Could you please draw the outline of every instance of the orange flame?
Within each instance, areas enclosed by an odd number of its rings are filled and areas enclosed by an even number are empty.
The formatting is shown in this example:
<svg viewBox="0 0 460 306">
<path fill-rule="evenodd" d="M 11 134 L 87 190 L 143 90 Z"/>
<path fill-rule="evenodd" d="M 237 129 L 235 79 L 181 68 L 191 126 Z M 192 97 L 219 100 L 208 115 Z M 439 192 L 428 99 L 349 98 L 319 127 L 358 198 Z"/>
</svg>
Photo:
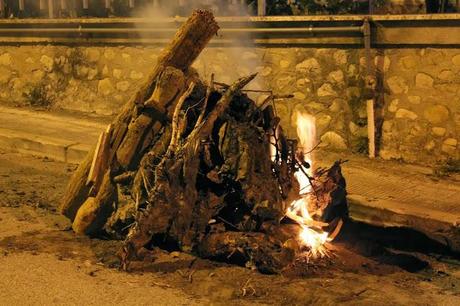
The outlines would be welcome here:
<svg viewBox="0 0 460 306">
<path fill-rule="evenodd" d="M 301 165 L 302 169 L 296 172 L 295 176 L 300 186 L 300 190 L 299 194 L 301 198 L 292 202 L 287 209 L 286 216 L 298 223 L 302 227 L 298 238 L 302 245 L 308 247 L 310 253 L 313 258 L 322 257 L 328 254 L 324 244 L 328 241 L 328 233 L 321 230 L 321 227 L 328 224 L 313 220 L 309 211 L 309 204 L 312 199 L 311 193 L 313 190 L 309 179 L 307 175 L 312 176 L 312 166 L 308 169 Z M 297 112 L 297 131 L 300 142 L 299 149 L 304 156 L 305 161 L 311 165 L 313 160 L 312 153 L 316 140 L 316 133 L 315 120 L 313 116 L 303 113 Z"/>
</svg>

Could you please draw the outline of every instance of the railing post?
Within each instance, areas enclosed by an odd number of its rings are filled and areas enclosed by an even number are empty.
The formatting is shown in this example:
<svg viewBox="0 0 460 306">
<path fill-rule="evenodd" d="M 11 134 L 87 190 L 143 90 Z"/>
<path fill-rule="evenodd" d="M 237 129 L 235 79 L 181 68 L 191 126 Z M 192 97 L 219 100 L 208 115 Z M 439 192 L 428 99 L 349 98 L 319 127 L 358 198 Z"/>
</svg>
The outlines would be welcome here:
<svg viewBox="0 0 460 306">
<path fill-rule="evenodd" d="M 82 2 L 82 6 L 84 10 L 88 10 L 89 6 L 89 0 L 83 0 Z"/>
<path fill-rule="evenodd" d="M 5 16 L 5 5 L 4 0 L 0 0 L 0 18 L 4 18 Z"/>
<path fill-rule="evenodd" d="M 376 134 L 375 115 L 375 90 L 374 85 L 376 82 L 375 76 L 372 75 L 371 65 L 372 61 L 371 52 L 371 30 L 370 25 L 369 18 L 365 18 L 363 22 L 363 31 L 365 52 L 366 64 L 366 85 L 371 89 L 373 93 L 373 97 L 366 101 L 367 119 L 368 141 L 368 156 L 372 159 L 376 157 L 376 145 L 375 138 Z"/>
<path fill-rule="evenodd" d="M 258 0 L 257 2 L 257 6 L 258 16 L 265 16 L 266 14 L 266 0 Z"/>
<path fill-rule="evenodd" d="M 135 0 L 129 0 L 129 8 L 132 9 L 135 7 Z"/>
<path fill-rule="evenodd" d="M 105 8 L 106 10 L 110 10 L 111 6 L 111 0 L 105 0 Z"/>
<path fill-rule="evenodd" d="M 60 3 L 60 7 L 62 11 L 68 10 L 67 9 L 67 0 L 61 0 Z"/>
<path fill-rule="evenodd" d="M 53 0 L 48 0 L 48 12 L 49 18 L 54 18 L 54 7 Z"/>
<path fill-rule="evenodd" d="M 69 7 L 69 16 L 73 18 L 76 18 L 77 16 L 77 5 L 76 0 L 70 0 Z"/>
<path fill-rule="evenodd" d="M 19 11 L 23 13 L 24 9 L 24 0 L 20 0 L 18 1 L 19 3 L 18 7 L 19 5 Z"/>
</svg>

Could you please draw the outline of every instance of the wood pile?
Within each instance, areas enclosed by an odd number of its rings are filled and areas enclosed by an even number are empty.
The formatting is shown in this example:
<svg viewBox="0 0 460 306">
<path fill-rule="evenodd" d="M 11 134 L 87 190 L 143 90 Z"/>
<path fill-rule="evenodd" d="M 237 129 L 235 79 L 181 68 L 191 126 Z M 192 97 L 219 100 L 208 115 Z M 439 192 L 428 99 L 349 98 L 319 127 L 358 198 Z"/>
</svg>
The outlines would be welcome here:
<svg viewBox="0 0 460 306">
<path fill-rule="evenodd" d="M 210 12 L 200 10 L 194 12 L 179 30 L 169 46 L 165 48 L 146 83 L 124 107 L 116 119 L 101 135 L 95 148 L 80 165 L 72 177 L 61 205 L 61 212 L 73 221 L 74 232 L 94 236 L 103 235 L 125 240 L 120 256 L 125 269 L 131 261 L 141 259 L 143 253 L 154 246 L 193 253 L 203 257 L 253 265 L 263 271 L 277 272 L 290 263 L 301 250 L 298 244 L 294 243 L 298 225 L 286 221 L 285 215 L 288 204 L 299 196 L 299 186 L 293 175 L 299 168 L 299 155 L 296 142 L 284 136 L 271 101 L 276 98 L 272 96 L 259 106 L 246 95 L 244 89 L 257 75 L 251 75 L 240 79 L 229 85 L 210 80 L 203 81 L 190 66 L 219 28 Z M 323 212 L 322 217 L 326 222 L 346 215 L 345 184 L 340 172 L 340 164 L 336 164 L 330 170 L 319 173 L 315 188 L 319 193 L 316 202 Z M 275 156 L 271 156 L 271 145 L 276 148 Z"/>
</svg>

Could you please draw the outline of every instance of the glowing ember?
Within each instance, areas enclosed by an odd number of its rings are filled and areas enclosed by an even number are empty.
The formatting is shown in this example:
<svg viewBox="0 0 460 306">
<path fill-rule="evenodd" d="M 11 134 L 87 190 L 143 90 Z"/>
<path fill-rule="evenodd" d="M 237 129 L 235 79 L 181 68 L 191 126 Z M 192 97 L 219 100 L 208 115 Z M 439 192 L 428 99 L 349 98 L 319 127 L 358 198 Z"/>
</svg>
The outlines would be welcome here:
<svg viewBox="0 0 460 306">
<path fill-rule="evenodd" d="M 315 145 L 316 134 L 315 119 L 310 115 L 302 113 L 297 113 L 297 132 L 300 140 L 299 155 L 304 160 L 300 160 L 301 169 L 294 174 L 300 186 L 300 190 L 299 194 L 301 198 L 292 202 L 289 206 L 285 215 L 299 224 L 302 228 L 299 237 L 300 242 L 309 249 L 310 254 L 313 258 L 326 256 L 326 249 L 324 245 L 328 240 L 328 233 L 320 229 L 327 224 L 322 222 L 316 221 L 312 218 L 309 209 L 309 204 L 312 199 L 312 187 L 308 176 L 312 177 L 312 151 Z M 311 166 L 307 169 L 306 162 Z"/>
</svg>

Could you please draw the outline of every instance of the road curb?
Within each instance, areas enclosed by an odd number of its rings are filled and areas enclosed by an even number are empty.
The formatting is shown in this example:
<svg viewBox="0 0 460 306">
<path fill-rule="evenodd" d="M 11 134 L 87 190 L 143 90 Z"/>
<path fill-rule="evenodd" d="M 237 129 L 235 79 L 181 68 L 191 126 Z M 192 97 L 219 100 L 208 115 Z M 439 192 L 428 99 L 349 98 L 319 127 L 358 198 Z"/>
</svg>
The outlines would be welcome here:
<svg viewBox="0 0 460 306">
<path fill-rule="evenodd" d="M 91 146 L 87 144 L 73 143 L 54 138 L 34 135 L 21 132 L 11 131 L 13 130 L 0 129 L 0 147 L 11 151 L 16 152 L 50 158 L 58 161 L 62 161 L 68 163 L 78 163 L 82 161 L 91 147 Z"/>
<path fill-rule="evenodd" d="M 369 200 L 362 196 L 353 194 L 347 196 L 350 217 L 352 220 L 380 227 L 391 227 L 408 228 L 416 230 L 424 234 L 430 238 L 446 246 L 451 250 L 460 254 L 460 216 L 453 214 L 433 210 L 421 209 L 413 205 L 405 203 L 402 204 L 394 201 L 382 200 Z"/>
</svg>

